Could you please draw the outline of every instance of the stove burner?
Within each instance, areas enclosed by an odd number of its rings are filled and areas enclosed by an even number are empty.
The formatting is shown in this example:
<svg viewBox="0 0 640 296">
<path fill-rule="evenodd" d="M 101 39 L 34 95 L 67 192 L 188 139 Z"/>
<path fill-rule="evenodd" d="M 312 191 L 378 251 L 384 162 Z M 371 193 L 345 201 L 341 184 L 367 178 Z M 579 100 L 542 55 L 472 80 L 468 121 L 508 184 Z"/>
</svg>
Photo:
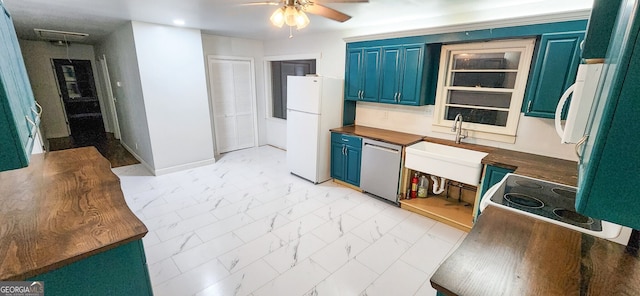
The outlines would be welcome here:
<svg viewBox="0 0 640 296">
<path fill-rule="evenodd" d="M 561 196 L 566 198 L 575 199 L 576 197 L 576 191 L 573 191 L 556 187 L 557 188 L 553 188 L 552 191 L 553 192 Z"/>
<path fill-rule="evenodd" d="M 553 210 L 553 212 L 556 216 L 569 220 L 576 223 L 585 224 L 593 224 L 594 220 L 591 218 L 570 210 L 559 208 L 557 208 Z"/>
<path fill-rule="evenodd" d="M 523 180 L 519 180 L 515 181 L 515 183 L 523 187 L 533 189 L 542 189 L 543 187 L 543 186 L 534 182 Z"/>
<path fill-rule="evenodd" d="M 540 208 L 544 207 L 544 203 L 538 199 L 527 195 L 516 193 L 508 193 L 504 195 L 504 199 L 510 202 L 518 205 L 521 206 L 529 208 Z"/>
</svg>

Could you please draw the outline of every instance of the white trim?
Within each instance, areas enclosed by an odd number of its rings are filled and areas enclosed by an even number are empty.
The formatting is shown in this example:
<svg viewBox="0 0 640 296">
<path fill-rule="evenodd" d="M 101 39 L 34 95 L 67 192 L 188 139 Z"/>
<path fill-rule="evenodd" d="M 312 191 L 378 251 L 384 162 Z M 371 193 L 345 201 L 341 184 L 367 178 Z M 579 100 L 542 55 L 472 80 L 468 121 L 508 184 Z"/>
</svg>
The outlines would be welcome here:
<svg viewBox="0 0 640 296">
<path fill-rule="evenodd" d="M 272 87 L 271 66 L 271 62 L 278 61 L 306 60 L 310 60 L 312 59 L 316 61 L 316 73 L 317 71 L 317 61 L 322 59 L 322 53 L 313 53 L 311 54 L 295 54 L 289 55 L 267 56 L 263 58 L 264 67 L 264 79 L 265 108 L 265 119 L 270 120 L 276 120 L 287 121 L 284 119 L 273 117 L 273 106 Z"/>
<path fill-rule="evenodd" d="M 528 39 L 517 39 L 483 42 L 474 42 L 450 45 L 443 46 L 441 55 L 432 128 L 435 132 L 446 132 L 445 128 L 450 129 L 453 124 L 453 120 L 446 120 L 444 117 L 449 88 L 451 77 L 450 71 L 454 54 L 467 53 L 485 53 L 499 51 L 520 51 L 520 57 L 518 71 L 509 106 L 506 124 L 504 127 L 464 122 L 463 127 L 469 134 L 468 136 L 504 142 L 514 143 L 520 117 L 520 110 L 523 102 L 529 71 L 532 61 L 535 44 L 535 39 L 530 38 Z"/>
<path fill-rule="evenodd" d="M 250 63 L 251 88 L 252 103 L 251 105 L 253 116 L 252 115 L 254 134 L 254 142 L 252 147 L 258 147 L 259 138 L 258 129 L 258 120 L 257 103 L 256 84 L 255 79 L 256 75 L 255 66 L 255 59 L 251 57 L 231 56 L 221 55 L 207 55 L 207 65 L 206 70 L 208 85 L 207 90 L 208 88 L 209 109 L 210 113 L 213 139 L 216 139 L 214 111 L 213 108 L 213 100 L 210 87 L 211 81 L 211 76 L 209 72 L 210 64 L 213 61 L 219 60 L 224 61 L 245 61 Z M 219 155 L 216 142 L 214 144 L 214 155 Z"/>
<path fill-rule="evenodd" d="M 353 42 L 377 40 L 393 38 L 407 37 L 438 34 L 447 33 L 478 30 L 499 28 L 528 25 L 542 24 L 566 21 L 584 20 L 590 18 L 591 10 L 580 10 L 542 15 L 501 19 L 488 21 L 467 23 L 445 26 L 412 30 L 357 36 L 342 38 L 347 43 Z"/>
<path fill-rule="evenodd" d="M 190 169 L 204 166 L 214 164 L 216 159 L 212 158 L 210 159 L 204 160 L 175 166 L 156 170 L 152 172 L 156 176 L 158 176 L 168 174 L 176 172 Z"/>
</svg>

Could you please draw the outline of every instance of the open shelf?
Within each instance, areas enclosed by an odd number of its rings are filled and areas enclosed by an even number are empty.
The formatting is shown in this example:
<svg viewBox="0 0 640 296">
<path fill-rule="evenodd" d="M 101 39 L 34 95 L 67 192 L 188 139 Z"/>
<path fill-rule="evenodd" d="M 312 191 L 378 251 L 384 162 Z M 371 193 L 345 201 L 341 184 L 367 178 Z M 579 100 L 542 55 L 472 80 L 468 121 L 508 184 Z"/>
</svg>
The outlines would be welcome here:
<svg viewBox="0 0 640 296">
<path fill-rule="evenodd" d="M 467 232 L 469 232 L 473 225 L 473 205 L 465 202 L 460 202 L 456 199 L 452 198 L 447 199 L 439 196 L 430 196 L 426 198 L 416 198 L 407 200 L 405 199 L 400 200 L 401 208 L 408 210 L 444 223 L 452 226 Z"/>
</svg>

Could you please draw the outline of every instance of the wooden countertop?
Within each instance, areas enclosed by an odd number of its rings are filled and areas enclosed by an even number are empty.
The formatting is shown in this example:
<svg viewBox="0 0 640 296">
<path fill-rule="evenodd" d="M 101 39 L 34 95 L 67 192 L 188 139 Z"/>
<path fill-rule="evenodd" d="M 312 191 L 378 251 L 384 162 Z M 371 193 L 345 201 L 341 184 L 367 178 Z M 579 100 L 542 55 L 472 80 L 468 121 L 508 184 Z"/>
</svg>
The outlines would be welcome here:
<svg viewBox="0 0 640 296">
<path fill-rule="evenodd" d="M 457 250 L 447 259 L 441 265 L 431 278 L 432 287 L 447 295 L 640 295 L 640 257 L 625 252 L 625 246 L 536 219 L 495 207 L 489 206 L 482 214 L 473 228 Z"/>
<path fill-rule="evenodd" d="M 93 147 L 87 147 L 41 154 L 32 156 L 30 165 L 26 168 L 0 173 L 0 246 L 0 281 L 22 280 L 44 273 L 141 238 L 147 233 L 147 228 L 128 208 L 121 190 L 119 178 L 111 171 L 109 162 Z"/>
<path fill-rule="evenodd" d="M 403 146 L 408 146 L 415 143 L 422 141 L 423 136 L 406 133 L 399 132 L 388 130 L 362 126 L 351 125 L 332 129 L 329 131 L 334 132 L 348 134 L 364 137 L 380 141 L 398 145 Z"/>
<path fill-rule="evenodd" d="M 577 186 L 577 162 L 533 154 L 480 145 L 465 143 L 457 144 L 453 141 L 429 137 L 425 137 L 424 140 L 440 144 L 480 151 L 490 153 L 482 159 L 482 164 L 496 166 L 514 170 L 514 173 L 534 178 L 563 184 L 573 186 Z"/>
</svg>

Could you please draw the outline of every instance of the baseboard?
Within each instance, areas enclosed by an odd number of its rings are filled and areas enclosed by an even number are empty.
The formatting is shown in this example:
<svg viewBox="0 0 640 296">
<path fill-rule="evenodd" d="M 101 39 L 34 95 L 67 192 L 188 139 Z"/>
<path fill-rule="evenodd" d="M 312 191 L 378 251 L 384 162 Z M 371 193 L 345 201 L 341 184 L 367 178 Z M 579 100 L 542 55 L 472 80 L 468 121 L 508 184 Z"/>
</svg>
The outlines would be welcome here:
<svg viewBox="0 0 640 296">
<path fill-rule="evenodd" d="M 203 166 L 213 164 L 215 163 L 215 158 L 211 158 L 213 159 L 210 159 L 179 165 L 171 167 L 160 169 L 155 170 L 153 173 L 157 176 L 163 175 L 171 173 L 185 170 Z"/>
<path fill-rule="evenodd" d="M 150 173 L 154 174 L 155 169 L 145 161 L 131 148 L 123 141 L 120 138 L 120 144 L 140 162 Z"/>
</svg>

